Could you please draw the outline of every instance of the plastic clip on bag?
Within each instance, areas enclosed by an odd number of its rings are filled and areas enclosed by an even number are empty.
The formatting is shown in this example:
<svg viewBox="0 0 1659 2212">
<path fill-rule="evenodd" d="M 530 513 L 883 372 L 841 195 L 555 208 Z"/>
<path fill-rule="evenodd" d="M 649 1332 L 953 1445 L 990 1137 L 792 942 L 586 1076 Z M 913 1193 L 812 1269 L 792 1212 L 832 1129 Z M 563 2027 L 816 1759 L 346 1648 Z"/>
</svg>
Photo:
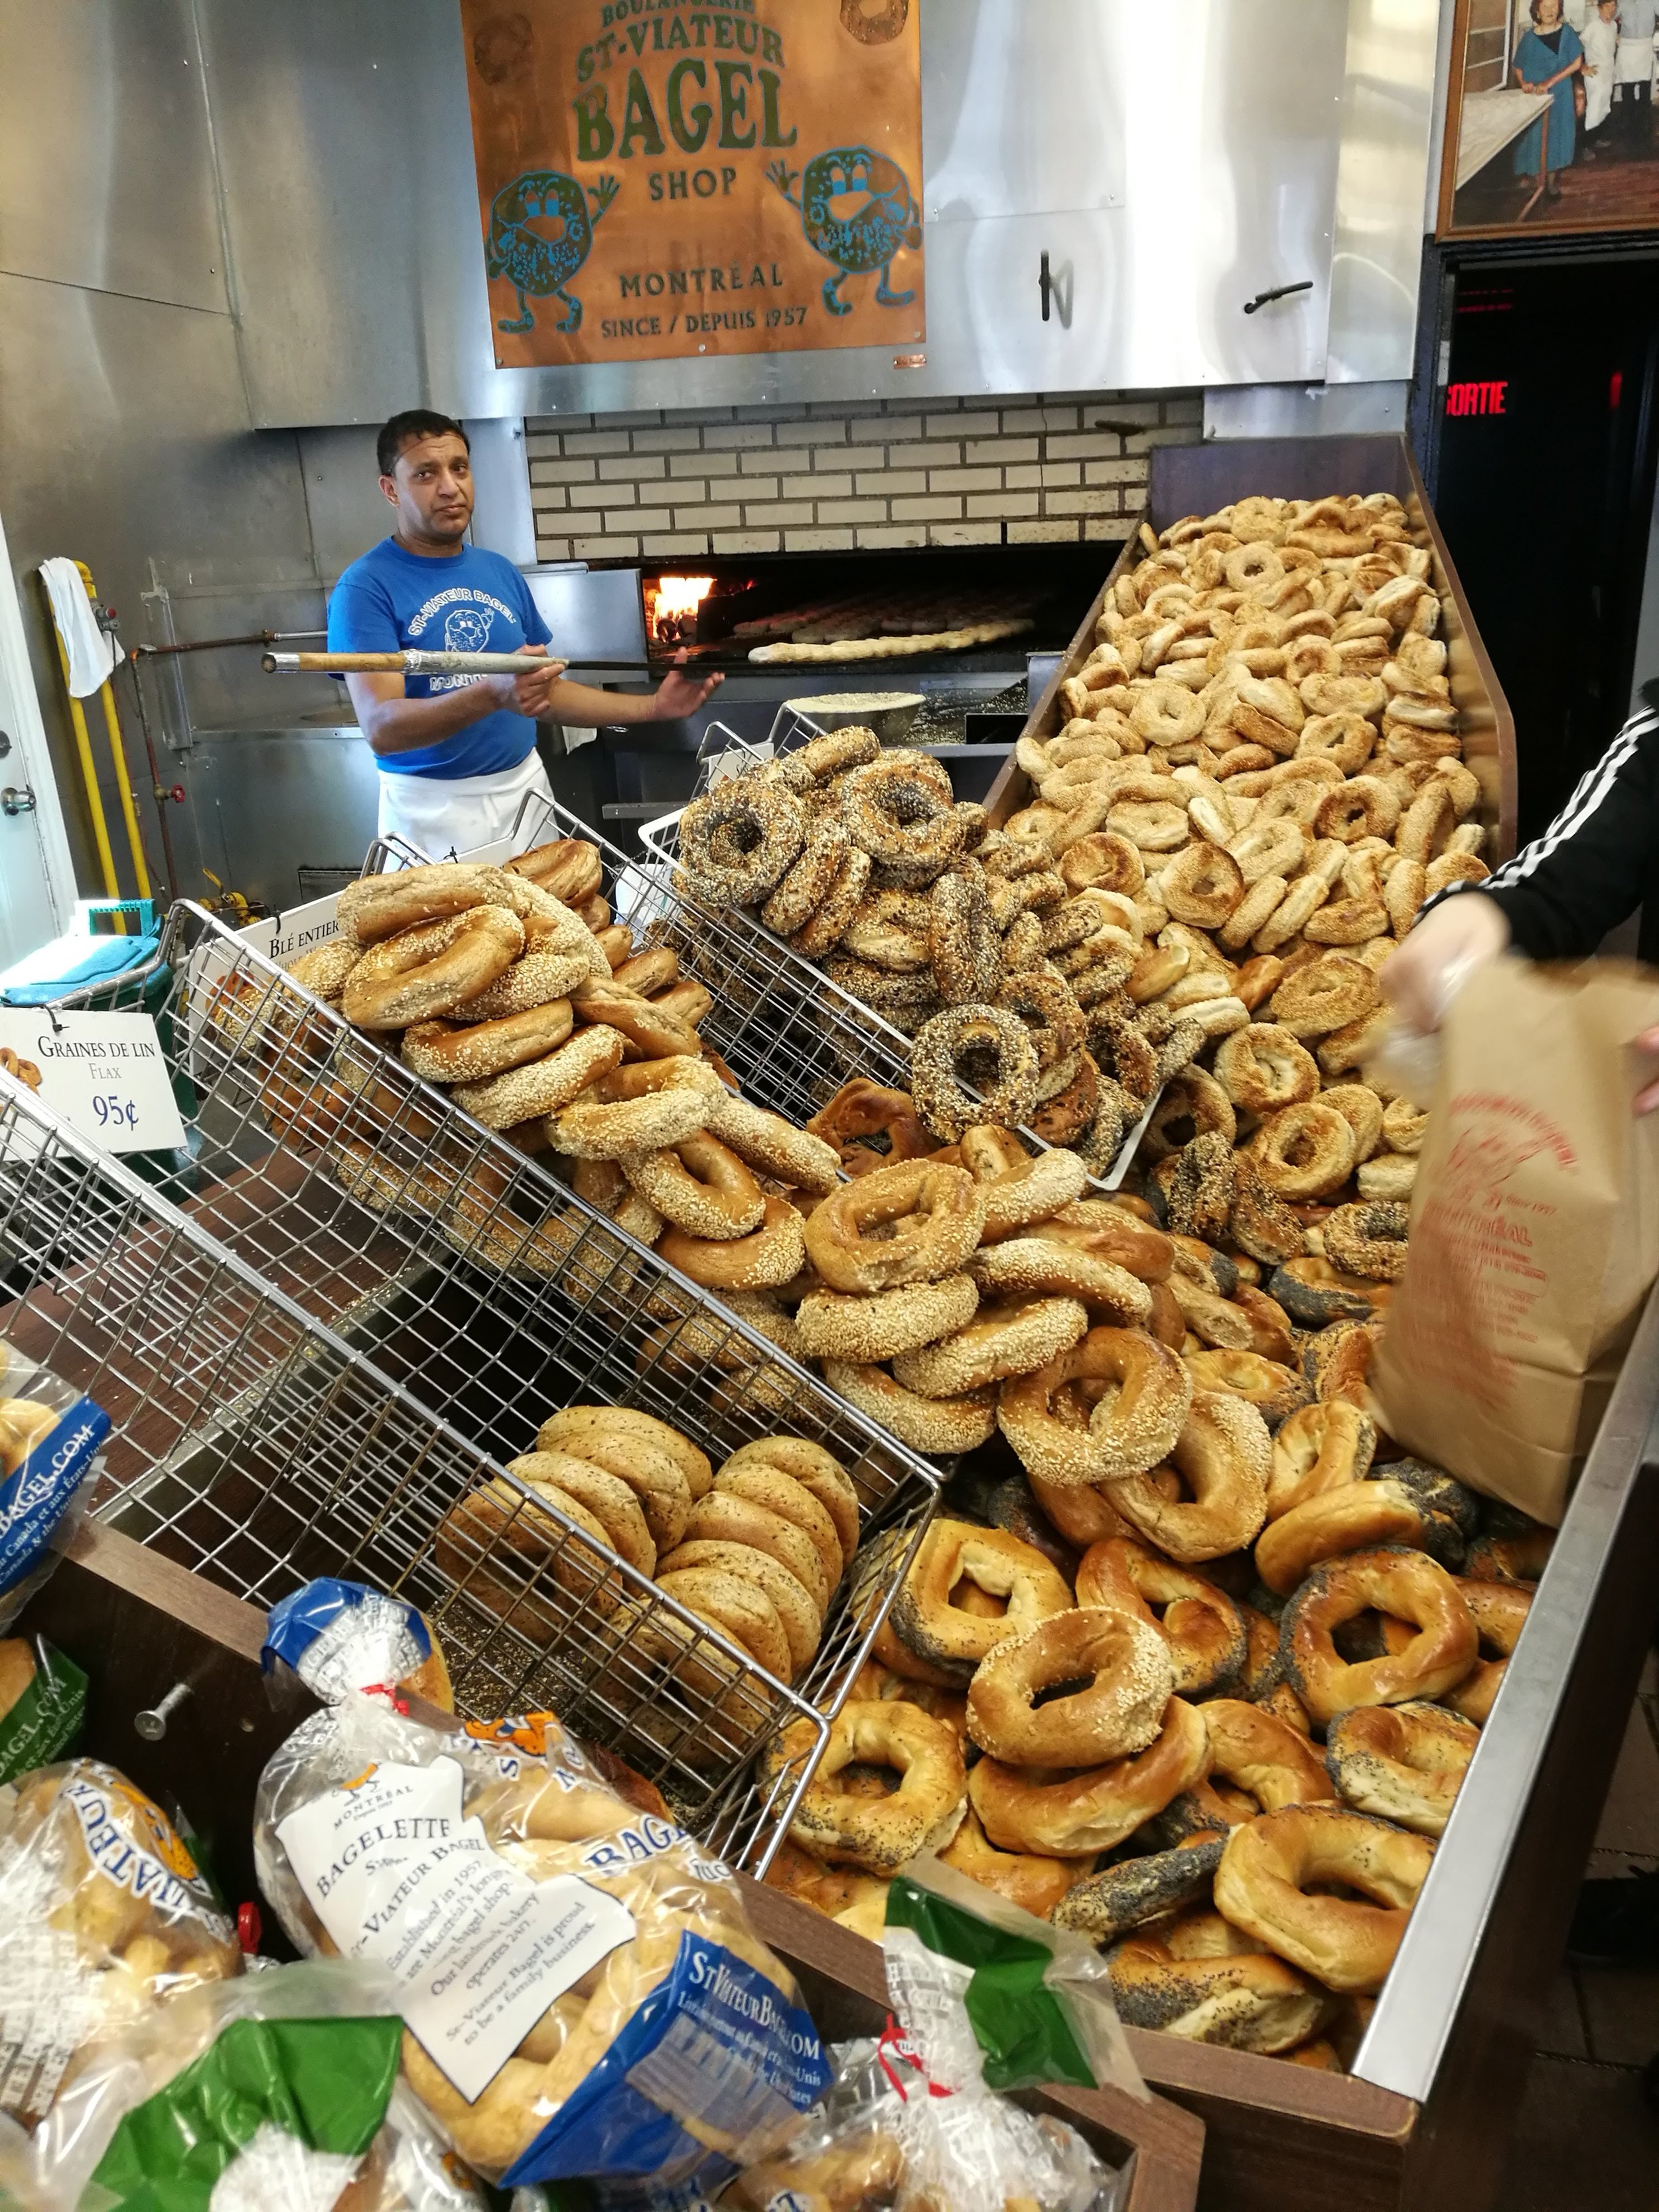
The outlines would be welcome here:
<svg viewBox="0 0 1659 2212">
<path fill-rule="evenodd" d="M 817 2036 L 787 1972 L 750 1931 L 731 1875 L 668 1820 L 624 1803 L 546 1715 L 444 1733 L 398 1713 L 381 1699 L 350 1696 L 301 1724 L 266 1766 L 255 1806 L 255 1854 L 261 1885 L 298 1948 L 380 1961 L 398 1984 L 406 2076 L 461 2154 L 488 2178 L 514 2185 L 579 2177 L 718 2189 L 743 2165 L 785 2141 L 830 2078 Z"/>
<path fill-rule="evenodd" d="M 47 2112 L 71 2059 L 161 2004 L 241 1972 L 240 1948 L 183 1842 L 161 1810 L 113 1769 L 92 1760 L 78 1760 L 37 1770 L 0 1792 L 0 2108 L 27 2125 Z"/>
<path fill-rule="evenodd" d="M 351 1692 L 395 1687 L 453 1712 L 453 1696 L 444 1656 L 428 1623 L 413 1606 L 363 1585 L 332 1578 L 319 1578 L 276 1604 L 269 1614 L 260 1662 L 267 1675 L 278 1684 L 295 1680 L 327 1704 Z"/>
<path fill-rule="evenodd" d="M 6 2188 L 27 2212 L 482 2212 L 483 2197 L 447 2153 L 440 2132 L 398 2077 L 401 2032 L 395 1984 L 380 1970 L 337 1961 L 312 1961 L 203 1989 L 137 2022 L 80 2070 L 30 2144 L 15 2133 L 0 2145 L 0 2204 Z"/>
<path fill-rule="evenodd" d="M 11 1395 L 0 1395 L 0 1634 L 9 1627 L 33 1592 L 45 1582 L 77 1526 L 101 1463 L 97 1453 L 112 1425 L 105 1411 L 43 1368 L 21 1358 L 0 1341 L 0 1389 Z"/>
</svg>

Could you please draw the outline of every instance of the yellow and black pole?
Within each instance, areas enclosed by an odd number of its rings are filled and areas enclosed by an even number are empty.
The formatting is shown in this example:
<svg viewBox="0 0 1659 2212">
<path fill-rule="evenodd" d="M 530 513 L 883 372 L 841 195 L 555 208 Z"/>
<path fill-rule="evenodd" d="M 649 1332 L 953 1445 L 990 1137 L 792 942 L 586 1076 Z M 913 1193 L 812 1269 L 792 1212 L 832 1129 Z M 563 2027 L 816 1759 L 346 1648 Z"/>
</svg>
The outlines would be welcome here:
<svg viewBox="0 0 1659 2212">
<path fill-rule="evenodd" d="M 65 641 L 54 620 L 54 633 L 105 895 L 113 901 L 122 896 L 104 807 L 101 800 L 83 705 L 70 689 L 70 663 Z M 107 678 L 99 690 L 138 897 L 149 898 L 151 889 L 120 729 L 110 683 Z M 93 577 L 86 563 L 75 562 L 90 600 L 96 597 Z M 117 915 L 114 926 L 120 933 L 126 933 L 126 918 Z"/>
</svg>

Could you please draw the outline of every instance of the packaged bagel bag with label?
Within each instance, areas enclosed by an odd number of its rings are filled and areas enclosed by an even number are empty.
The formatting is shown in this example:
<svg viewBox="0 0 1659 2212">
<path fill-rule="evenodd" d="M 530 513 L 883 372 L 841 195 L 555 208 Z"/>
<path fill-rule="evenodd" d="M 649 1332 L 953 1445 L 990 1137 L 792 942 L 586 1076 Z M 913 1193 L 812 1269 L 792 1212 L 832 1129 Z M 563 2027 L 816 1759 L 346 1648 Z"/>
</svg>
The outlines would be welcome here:
<svg viewBox="0 0 1659 2212">
<path fill-rule="evenodd" d="M 1589 1447 L 1659 1265 L 1659 1117 L 1632 1111 L 1641 1078 L 1632 1041 L 1659 1018 L 1659 975 L 1607 959 L 1558 969 L 1505 957 L 1474 969 L 1448 1003 L 1440 1030 L 1440 1058 L 1411 1206 L 1406 1271 L 1391 1303 L 1374 1382 L 1389 1435 L 1477 1489 L 1554 1527 L 1560 1524 L 1577 1460 Z"/>
<path fill-rule="evenodd" d="M 0 1635 L 12 1626 L 28 1598 L 47 1579 L 81 1520 L 102 1463 L 99 1449 L 112 1425 L 106 1411 L 47 1370 L 25 1358 L 0 1340 Z"/>
<path fill-rule="evenodd" d="M 349 1692 L 296 1729 L 266 1765 L 255 1802 L 255 1859 L 262 1887 L 298 1949 L 375 1962 L 393 1977 L 404 2022 L 404 2075 L 460 2155 L 489 2180 L 513 2186 L 582 2178 L 623 2194 L 654 2184 L 715 2195 L 737 2171 L 787 2141 L 830 2079 L 820 2042 L 790 1975 L 751 1931 L 731 1875 L 669 1820 L 624 1802 L 548 1714 L 441 1731 L 398 1711 L 390 1694 Z"/>
<path fill-rule="evenodd" d="M 142 2015 L 77 2072 L 31 2141 L 15 2130 L 0 2134 L 0 2208 L 23 2212 L 483 2212 L 485 2197 L 400 2076 L 398 1992 L 390 1975 L 364 1965 L 317 1960 L 201 1987 L 166 2010 Z"/>
<path fill-rule="evenodd" d="M 1112 2212 L 1120 2179 L 1074 2127 L 1048 2112 L 1030 2112 L 1004 2093 L 1021 2087 L 1114 2085 L 1147 2096 L 1108 1991 L 1104 1960 L 1085 1938 L 1042 1922 L 923 1852 L 890 1882 L 883 1941 L 892 2014 L 883 2036 L 833 2048 L 836 2087 L 783 2153 L 744 2171 L 720 2199 L 723 2212 L 863 2212 L 878 2206 L 924 2212 Z M 652 2212 L 681 2212 L 665 2202 Z"/>
<path fill-rule="evenodd" d="M 93 1759 L 78 1759 L 34 1770 L 0 1790 L 0 2112 L 27 2130 L 46 2118 L 70 2068 L 82 2065 L 89 2049 L 199 1988 L 240 1974 L 242 1963 L 238 1941 L 185 1843 L 160 1808 L 115 1770 Z"/>
</svg>

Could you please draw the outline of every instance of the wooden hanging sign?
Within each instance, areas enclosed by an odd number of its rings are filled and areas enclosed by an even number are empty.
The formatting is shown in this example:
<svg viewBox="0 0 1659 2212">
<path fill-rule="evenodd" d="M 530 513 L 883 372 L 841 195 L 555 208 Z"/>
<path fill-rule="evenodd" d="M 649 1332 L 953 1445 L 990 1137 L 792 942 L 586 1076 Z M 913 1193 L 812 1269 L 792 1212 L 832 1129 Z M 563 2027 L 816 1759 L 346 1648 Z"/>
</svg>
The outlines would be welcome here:
<svg viewBox="0 0 1659 2212">
<path fill-rule="evenodd" d="M 495 363 L 507 368 L 912 343 L 925 337 L 921 216 L 921 136 L 917 0 L 460 0 Z"/>
</svg>

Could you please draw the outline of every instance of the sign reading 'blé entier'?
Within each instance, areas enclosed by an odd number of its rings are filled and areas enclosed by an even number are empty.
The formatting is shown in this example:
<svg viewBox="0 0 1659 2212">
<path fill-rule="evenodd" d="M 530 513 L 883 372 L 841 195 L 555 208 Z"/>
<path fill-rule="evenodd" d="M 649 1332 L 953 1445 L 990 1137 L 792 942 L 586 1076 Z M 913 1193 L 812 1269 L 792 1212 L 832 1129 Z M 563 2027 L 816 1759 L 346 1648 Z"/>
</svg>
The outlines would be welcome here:
<svg viewBox="0 0 1659 2212">
<path fill-rule="evenodd" d="M 495 362 L 505 368 L 915 343 L 925 335 L 921 240 L 920 64 L 915 0 L 461 0 Z"/>
</svg>

